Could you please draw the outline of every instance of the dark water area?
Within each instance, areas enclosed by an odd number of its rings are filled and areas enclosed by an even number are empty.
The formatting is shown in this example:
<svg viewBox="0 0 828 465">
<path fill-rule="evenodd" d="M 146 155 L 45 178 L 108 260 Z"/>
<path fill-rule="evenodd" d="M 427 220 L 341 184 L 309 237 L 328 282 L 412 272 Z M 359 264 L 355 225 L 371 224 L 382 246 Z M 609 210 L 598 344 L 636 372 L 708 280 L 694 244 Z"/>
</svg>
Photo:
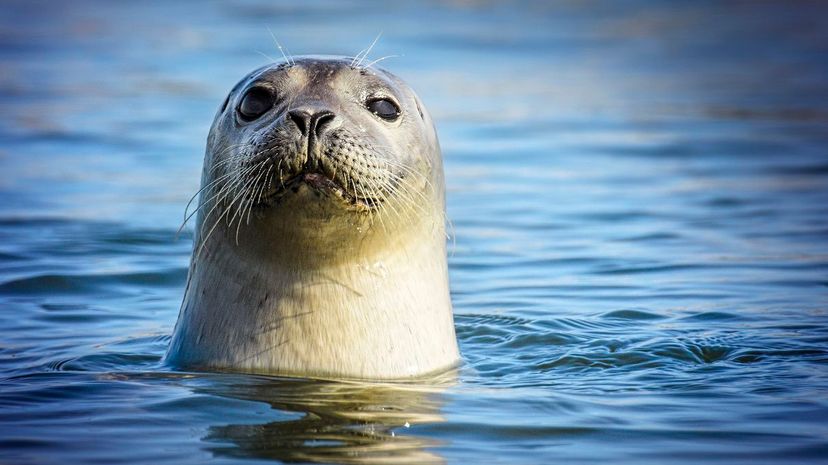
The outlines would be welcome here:
<svg viewBox="0 0 828 465">
<path fill-rule="evenodd" d="M 0 8 L 0 464 L 118 463 L 708 463 L 826 463 L 828 459 L 828 9 L 821 2 L 401 2 L 383 6 L 348 2 L 11 2 Z M 355 54 L 384 32 L 370 56 L 400 55 L 380 64 L 409 81 L 436 119 L 445 159 L 448 215 L 452 226 L 449 261 L 456 327 L 464 361 L 455 378 L 435 383 L 385 384 L 304 380 L 239 374 L 176 372 L 161 363 L 182 298 L 192 244 L 190 231 L 175 239 L 186 201 L 197 191 L 207 130 L 227 91 L 247 72 L 280 56 L 267 28 L 293 53 Z"/>
</svg>

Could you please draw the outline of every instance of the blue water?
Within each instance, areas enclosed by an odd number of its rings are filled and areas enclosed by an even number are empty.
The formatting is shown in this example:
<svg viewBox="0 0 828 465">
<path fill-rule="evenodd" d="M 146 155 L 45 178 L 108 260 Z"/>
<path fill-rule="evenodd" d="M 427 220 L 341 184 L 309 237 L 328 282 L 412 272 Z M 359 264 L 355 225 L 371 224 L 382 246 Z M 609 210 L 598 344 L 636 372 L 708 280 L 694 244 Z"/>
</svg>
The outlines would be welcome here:
<svg viewBox="0 0 828 465">
<path fill-rule="evenodd" d="M 313 462 L 336 463 L 828 463 L 828 10 L 819 2 L 645 2 L 397 3 L 383 7 L 347 2 L 10 2 L 0 5 L 0 462 L 9 464 L 124 463 L 176 464 Z M 449 262 L 457 331 L 464 362 L 452 383 L 396 385 L 325 382 L 236 374 L 175 372 L 161 363 L 182 297 L 191 245 L 190 232 L 175 240 L 185 204 L 197 188 L 207 130 L 228 89 L 247 72 L 278 56 L 268 28 L 294 53 L 356 54 L 384 31 L 371 56 L 401 55 L 381 63 L 415 87 L 435 118 L 443 147 L 452 231 Z"/>
</svg>

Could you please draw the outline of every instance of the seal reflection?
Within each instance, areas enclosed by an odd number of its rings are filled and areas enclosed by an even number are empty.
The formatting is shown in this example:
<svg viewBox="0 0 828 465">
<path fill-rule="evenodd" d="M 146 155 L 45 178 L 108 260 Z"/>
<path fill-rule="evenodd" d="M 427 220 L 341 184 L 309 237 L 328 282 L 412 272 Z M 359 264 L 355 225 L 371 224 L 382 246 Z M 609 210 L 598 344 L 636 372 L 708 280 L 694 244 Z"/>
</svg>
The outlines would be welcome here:
<svg viewBox="0 0 828 465">
<path fill-rule="evenodd" d="M 286 462 L 342 463 L 347 464 L 384 463 L 398 464 L 411 463 L 444 463 L 443 458 L 429 449 L 442 445 L 439 441 L 414 435 L 409 432 L 408 426 L 446 421 L 440 414 L 443 391 L 451 385 L 452 373 L 420 384 L 370 383 L 273 378 L 256 385 L 226 385 L 218 392 L 211 388 L 210 394 L 250 401 L 266 402 L 274 409 L 303 414 L 299 419 L 255 424 L 232 424 L 211 426 L 204 441 L 217 444 L 209 448 L 215 455 L 238 458 L 273 459 Z"/>
</svg>

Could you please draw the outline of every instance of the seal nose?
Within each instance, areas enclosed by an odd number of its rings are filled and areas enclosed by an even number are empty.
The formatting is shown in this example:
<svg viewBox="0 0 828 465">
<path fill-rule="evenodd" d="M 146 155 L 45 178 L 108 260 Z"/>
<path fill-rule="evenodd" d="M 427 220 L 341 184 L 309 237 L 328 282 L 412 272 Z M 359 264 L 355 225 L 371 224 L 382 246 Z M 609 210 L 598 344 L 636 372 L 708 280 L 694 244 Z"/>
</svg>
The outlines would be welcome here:
<svg viewBox="0 0 828 465">
<path fill-rule="evenodd" d="M 334 119 L 335 115 L 332 111 L 326 109 L 308 108 L 298 108 L 288 112 L 288 116 L 296 125 L 303 136 L 319 138 L 329 124 Z"/>
</svg>

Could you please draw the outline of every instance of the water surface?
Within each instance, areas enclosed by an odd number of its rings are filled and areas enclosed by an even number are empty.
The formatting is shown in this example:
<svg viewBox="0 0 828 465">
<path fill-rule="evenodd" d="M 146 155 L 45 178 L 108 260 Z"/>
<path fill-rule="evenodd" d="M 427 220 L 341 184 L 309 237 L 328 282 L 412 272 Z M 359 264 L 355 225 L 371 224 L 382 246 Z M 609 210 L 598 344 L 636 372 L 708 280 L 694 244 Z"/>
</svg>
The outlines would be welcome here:
<svg viewBox="0 0 828 465">
<path fill-rule="evenodd" d="M 828 14 L 817 2 L 642 2 L 400 3 L 382 8 L 347 2 L 77 2 L 67 3 L 5 2 L 0 19 L 0 456 L 3 463 L 368 463 L 805 463 L 826 461 L 828 448 Z M 183 292 L 192 236 L 175 237 L 187 199 L 196 192 L 207 130 L 227 91 L 247 72 L 278 56 L 268 28 L 294 53 L 356 54 L 384 31 L 371 56 L 399 55 L 381 63 L 414 86 L 436 119 L 445 157 L 449 212 L 453 232 L 449 262 L 457 331 L 464 362 L 454 383 L 399 385 L 343 383 L 233 374 L 176 372 L 161 364 Z"/>
</svg>

